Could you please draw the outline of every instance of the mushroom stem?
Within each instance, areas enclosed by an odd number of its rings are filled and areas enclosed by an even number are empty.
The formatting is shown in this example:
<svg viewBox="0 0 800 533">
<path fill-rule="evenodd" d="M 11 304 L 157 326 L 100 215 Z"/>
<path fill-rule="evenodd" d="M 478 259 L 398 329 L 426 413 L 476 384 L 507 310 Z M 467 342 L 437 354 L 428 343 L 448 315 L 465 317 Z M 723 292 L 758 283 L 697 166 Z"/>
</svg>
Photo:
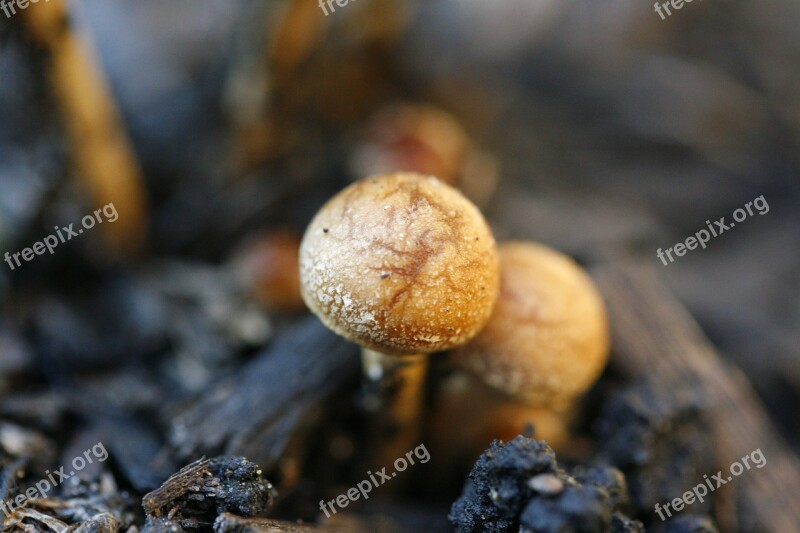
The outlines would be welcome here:
<svg viewBox="0 0 800 533">
<path fill-rule="evenodd" d="M 362 348 L 363 385 L 362 405 L 366 411 L 379 415 L 374 434 L 383 449 L 378 453 L 385 462 L 393 460 L 418 444 L 417 440 L 421 434 L 420 414 L 423 402 L 423 388 L 428 366 L 428 355 L 420 354 L 400 356 L 390 356 L 375 350 Z"/>
</svg>

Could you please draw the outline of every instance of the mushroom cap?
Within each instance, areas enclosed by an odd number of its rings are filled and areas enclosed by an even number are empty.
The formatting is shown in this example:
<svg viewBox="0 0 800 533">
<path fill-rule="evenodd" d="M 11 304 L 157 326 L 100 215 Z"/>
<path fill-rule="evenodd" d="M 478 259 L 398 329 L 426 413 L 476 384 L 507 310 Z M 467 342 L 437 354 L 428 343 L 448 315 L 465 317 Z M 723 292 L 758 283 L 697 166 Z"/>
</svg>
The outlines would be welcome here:
<svg viewBox="0 0 800 533">
<path fill-rule="evenodd" d="M 542 245 L 524 242 L 510 242 L 499 246 L 501 266 L 501 289 L 493 314 L 483 331 L 469 343 L 456 351 L 453 358 L 456 364 L 479 376 L 491 386 L 531 405 L 563 405 L 587 390 L 599 376 L 607 361 L 610 341 L 606 313 L 602 299 L 589 276 L 572 259 Z"/>
<path fill-rule="evenodd" d="M 300 294 L 298 259 L 300 236 L 293 231 L 278 229 L 259 234 L 235 252 L 232 261 L 236 275 L 253 294 L 258 302 L 270 311 L 292 313 L 303 310 L 305 306 Z"/>
<path fill-rule="evenodd" d="M 412 173 L 396 173 L 361 180 L 338 193 L 321 208 L 308 227 L 300 247 L 300 273 L 303 298 L 310 309 L 333 331 L 368 348 L 392 355 L 427 353 L 449 349 L 464 343 L 478 333 L 488 320 L 499 291 L 499 262 L 494 237 L 479 210 L 460 193 L 433 177 Z"/>
<path fill-rule="evenodd" d="M 449 185 L 456 186 L 472 144 L 463 128 L 452 115 L 434 106 L 418 104 L 402 104 L 386 108 L 372 119 L 365 133 L 365 142 L 355 156 L 354 167 L 359 176 L 391 171 L 416 172 L 433 175 Z"/>
</svg>

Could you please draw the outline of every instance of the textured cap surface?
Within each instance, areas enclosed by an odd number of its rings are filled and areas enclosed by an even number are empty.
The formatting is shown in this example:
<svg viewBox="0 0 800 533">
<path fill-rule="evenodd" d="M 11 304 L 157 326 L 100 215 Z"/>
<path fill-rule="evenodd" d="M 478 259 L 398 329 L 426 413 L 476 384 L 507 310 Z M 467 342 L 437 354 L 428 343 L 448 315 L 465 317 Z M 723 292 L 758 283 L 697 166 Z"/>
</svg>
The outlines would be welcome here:
<svg viewBox="0 0 800 533">
<path fill-rule="evenodd" d="M 571 259 L 546 247 L 532 243 L 512 242 L 503 244 L 499 248 L 501 264 L 501 291 L 492 316 L 483 331 L 467 345 L 459 349 L 454 356 L 456 363 L 483 378 L 489 385 L 532 404 L 548 404 L 573 398 L 588 389 L 598 377 L 607 362 L 610 342 L 605 308 L 600 295 L 588 275 Z"/>
<path fill-rule="evenodd" d="M 341 191 L 320 210 L 307 229 L 300 250 L 300 269 L 303 297 L 309 307 L 330 329 L 364 346 L 389 354 L 427 353 L 452 348 L 469 340 L 483 327 L 490 315 L 499 290 L 499 268 L 495 240 L 480 211 L 457 191 L 434 178 L 411 173 L 399 173 L 364 179 Z"/>
</svg>

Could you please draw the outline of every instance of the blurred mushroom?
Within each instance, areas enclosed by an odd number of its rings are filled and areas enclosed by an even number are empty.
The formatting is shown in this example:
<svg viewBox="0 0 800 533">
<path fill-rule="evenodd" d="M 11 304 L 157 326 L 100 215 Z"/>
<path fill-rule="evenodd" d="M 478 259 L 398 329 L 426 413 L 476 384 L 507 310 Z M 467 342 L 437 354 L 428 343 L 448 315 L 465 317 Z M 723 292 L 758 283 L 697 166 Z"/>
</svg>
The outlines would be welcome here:
<svg viewBox="0 0 800 533">
<path fill-rule="evenodd" d="M 526 242 L 511 242 L 500 246 L 501 290 L 493 314 L 483 331 L 467 345 L 457 350 L 454 357 L 456 364 L 480 377 L 490 386 L 530 405 L 558 407 L 567 405 L 590 387 L 600 375 L 607 361 L 610 343 L 606 313 L 602 299 L 588 275 L 569 258 L 545 246 Z"/>
<path fill-rule="evenodd" d="M 294 313 L 304 309 L 304 305 L 300 292 L 298 256 L 300 239 L 294 232 L 287 230 L 267 231 L 247 243 L 232 257 L 233 267 L 239 282 L 245 286 L 265 308 L 273 312 Z"/>
<path fill-rule="evenodd" d="M 403 104 L 389 107 L 380 112 L 369 121 L 362 134 L 361 142 L 356 149 L 351 162 L 352 171 L 355 176 L 361 176 L 399 171 L 412 172 L 435 176 L 447 184 L 458 188 L 468 197 L 479 204 L 485 203 L 493 192 L 497 179 L 497 169 L 493 159 L 476 149 L 463 127 L 452 115 L 432 105 L 416 104 Z"/>
<path fill-rule="evenodd" d="M 307 305 L 328 328 L 364 347 L 362 356 L 367 388 L 378 389 L 379 393 L 366 396 L 367 408 L 376 411 L 382 406 L 389 431 L 400 433 L 394 441 L 397 448 L 413 444 L 422 397 L 421 389 L 426 369 L 426 354 L 453 348 L 468 341 L 479 332 L 489 319 L 499 288 L 498 258 L 494 238 L 480 211 L 458 192 L 435 178 L 411 173 L 397 173 L 364 179 L 343 190 L 322 207 L 307 229 L 300 248 L 300 271 L 302 294 Z"/>
</svg>

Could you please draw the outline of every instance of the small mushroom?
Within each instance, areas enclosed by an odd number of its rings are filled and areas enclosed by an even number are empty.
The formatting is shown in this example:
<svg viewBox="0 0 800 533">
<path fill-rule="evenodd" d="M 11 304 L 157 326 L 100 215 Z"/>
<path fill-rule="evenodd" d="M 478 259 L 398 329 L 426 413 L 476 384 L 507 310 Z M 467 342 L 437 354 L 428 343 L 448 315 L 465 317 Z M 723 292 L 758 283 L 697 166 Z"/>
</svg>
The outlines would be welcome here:
<svg viewBox="0 0 800 533">
<path fill-rule="evenodd" d="M 262 306 L 273 312 L 294 313 L 301 311 L 305 307 L 300 294 L 298 258 L 300 239 L 294 231 L 283 229 L 268 231 L 246 242 L 234 255 L 232 262 L 237 278 Z"/>
<path fill-rule="evenodd" d="M 354 176 L 361 176 L 395 171 L 416 172 L 427 175 L 433 175 L 449 185 L 456 187 L 470 199 L 480 205 L 484 204 L 494 191 L 498 177 L 498 170 L 494 159 L 477 148 L 457 119 L 445 111 L 432 105 L 413 103 L 405 103 L 387 107 L 370 119 L 365 127 L 351 161 Z"/>
<path fill-rule="evenodd" d="M 355 155 L 353 163 L 355 172 L 360 176 L 384 172 L 388 169 L 417 172 L 428 175 L 434 175 L 449 185 L 456 186 L 461 169 L 471 144 L 467 134 L 453 116 L 437 108 L 429 105 L 405 104 L 386 108 L 371 119 L 364 131 L 364 140 Z"/>
<path fill-rule="evenodd" d="M 323 206 L 308 226 L 300 247 L 300 274 L 302 295 L 307 305 L 330 329 L 362 346 L 366 383 L 386 385 L 380 399 L 388 418 L 398 431 L 417 425 L 427 354 L 454 348 L 468 341 L 481 330 L 489 318 L 499 290 L 499 268 L 496 246 L 492 233 L 478 209 L 457 191 L 433 177 L 412 173 L 396 173 L 364 179 L 341 191 Z M 388 396 L 384 393 L 389 387 L 396 392 Z"/>
<path fill-rule="evenodd" d="M 501 290 L 492 316 L 483 331 L 468 344 L 455 351 L 454 363 L 482 378 L 486 383 L 507 395 L 534 406 L 562 407 L 568 405 L 595 382 L 607 362 L 610 342 L 605 308 L 601 297 L 588 275 L 571 259 L 545 246 L 526 242 L 511 242 L 499 246 L 501 265 Z"/>
</svg>

